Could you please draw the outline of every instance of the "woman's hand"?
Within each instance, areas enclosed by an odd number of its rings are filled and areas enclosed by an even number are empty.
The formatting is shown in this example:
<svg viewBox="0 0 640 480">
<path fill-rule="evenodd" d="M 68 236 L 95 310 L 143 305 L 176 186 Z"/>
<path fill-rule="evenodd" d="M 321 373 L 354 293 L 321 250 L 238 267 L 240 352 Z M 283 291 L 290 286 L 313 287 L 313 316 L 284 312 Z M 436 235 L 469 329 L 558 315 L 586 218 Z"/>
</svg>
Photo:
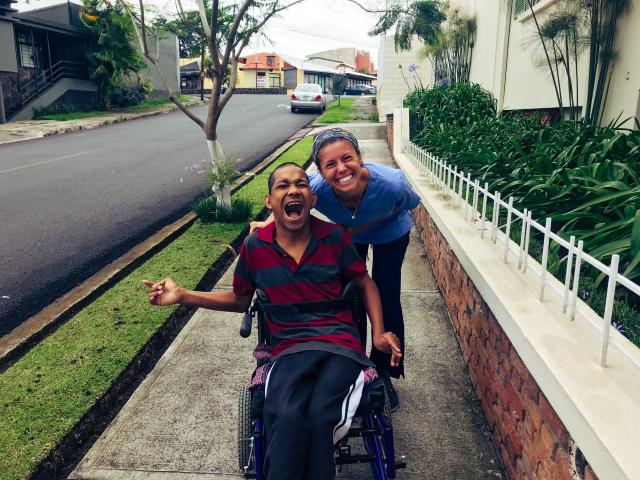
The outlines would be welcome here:
<svg viewBox="0 0 640 480">
<path fill-rule="evenodd" d="M 376 349 L 385 353 L 391 353 L 391 366 L 395 367 L 399 366 L 402 355 L 400 347 L 400 342 L 397 336 L 391 332 L 385 332 L 380 335 L 374 336 L 373 343 Z"/>
<path fill-rule="evenodd" d="M 173 305 L 181 302 L 183 289 L 176 284 L 171 278 L 166 278 L 157 283 L 147 280 L 143 280 L 143 283 L 150 288 L 149 297 L 149 302 L 154 305 L 159 306 Z"/>
<path fill-rule="evenodd" d="M 264 221 L 254 221 L 250 222 L 250 227 L 249 234 L 250 234 L 261 228 L 262 228 L 267 225 L 268 222 Z"/>
</svg>

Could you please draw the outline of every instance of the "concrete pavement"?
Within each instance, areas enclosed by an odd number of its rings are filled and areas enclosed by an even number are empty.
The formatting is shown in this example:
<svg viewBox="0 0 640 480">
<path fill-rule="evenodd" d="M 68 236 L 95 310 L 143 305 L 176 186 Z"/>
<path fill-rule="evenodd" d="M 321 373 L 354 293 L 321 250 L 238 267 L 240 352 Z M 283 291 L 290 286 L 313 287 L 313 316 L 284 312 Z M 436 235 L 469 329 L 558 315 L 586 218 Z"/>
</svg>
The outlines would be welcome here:
<svg viewBox="0 0 640 480">
<path fill-rule="evenodd" d="M 115 480 L 215 480 L 242 478 L 237 464 L 236 441 L 237 403 L 239 389 L 248 381 L 254 365 L 251 355 L 256 338 L 242 339 L 237 335 L 242 315 L 199 310 L 190 321 L 119 414 L 70 476 L 74 479 Z M 416 235 L 412 235 L 403 270 L 402 299 L 407 332 L 406 380 L 394 382 L 401 399 L 401 407 L 393 416 L 397 455 L 406 455 L 409 468 L 398 472 L 398 478 L 417 480 L 454 480 L 505 478 L 488 434 L 489 430 L 477 402 L 441 297 L 424 256 L 424 248 Z M 392 161 L 384 136 L 383 125 L 345 124 L 359 139 L 366 159 L 387 164 Z M 371 479 L 367 466 L 345 466 L 339 479 Z M 232 266 L 215 288 L 229 289 L 231 282 Z"/>
</svg>

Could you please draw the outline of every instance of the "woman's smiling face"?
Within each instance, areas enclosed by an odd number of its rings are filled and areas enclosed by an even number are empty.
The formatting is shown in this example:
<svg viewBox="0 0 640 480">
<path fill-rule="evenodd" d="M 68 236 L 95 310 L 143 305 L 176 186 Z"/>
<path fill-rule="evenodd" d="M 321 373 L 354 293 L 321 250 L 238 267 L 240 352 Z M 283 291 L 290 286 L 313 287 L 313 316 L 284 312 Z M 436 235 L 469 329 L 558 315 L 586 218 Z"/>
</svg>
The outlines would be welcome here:
<svg viewBox="0 0 640 480">
<path fill-rule="evenodd" d="M 355 197 L 360 195 L 367 184 L 362 183 L 367 181 L 363 179 L 363 172 L 362 159 L 354 147 L 352 143 L 347 140 L 338 140 L 322 146 L 317 155 L 320 168 L 319 171 L 324 178 L 339 196 L 351 197 Z"/>
</svg>

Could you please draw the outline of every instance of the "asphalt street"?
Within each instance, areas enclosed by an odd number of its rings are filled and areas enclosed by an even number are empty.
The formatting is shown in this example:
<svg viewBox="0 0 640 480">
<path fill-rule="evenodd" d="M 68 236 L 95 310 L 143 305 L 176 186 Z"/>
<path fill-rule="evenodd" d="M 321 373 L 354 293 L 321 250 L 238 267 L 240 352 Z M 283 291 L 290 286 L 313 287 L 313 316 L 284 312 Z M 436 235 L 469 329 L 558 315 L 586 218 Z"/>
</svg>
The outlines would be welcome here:
<svg viewBox="0 0 640 480">
<path fill-rule="evenodd" d="M 148 236 L 186 213 L 205 188 L 205 178 L 201 171 L 208 163 L 203 131 L 180 111 L 80 132 L 0 146 L 0 335 L 4 334 L 109 263 Z M 290 114 L 288 96 L 266 95 L 234 95 L 223 112 L 219 126 L 219 138 L 227 155 L 238 160 L 238 169 L 247 170 L 314 118 L 317 114 Z M 206 115 L 206 106 L 193 109 L 203 119 Z"/>
</svg>

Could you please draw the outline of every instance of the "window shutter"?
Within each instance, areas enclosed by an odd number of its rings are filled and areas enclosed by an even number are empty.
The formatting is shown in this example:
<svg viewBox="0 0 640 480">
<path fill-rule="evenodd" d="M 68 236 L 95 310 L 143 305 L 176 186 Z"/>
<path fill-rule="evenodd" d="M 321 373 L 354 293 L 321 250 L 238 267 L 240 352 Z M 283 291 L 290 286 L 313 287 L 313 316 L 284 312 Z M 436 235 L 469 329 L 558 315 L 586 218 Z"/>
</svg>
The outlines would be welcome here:
<svg viewBox="0 0 640 480">
<path fill-rule="evenodd" d="M 528 6 L 527 4 L 527 0 L 514 0 L 514 4 L 513 9 L 514 18 L 518 16 L 520 14 L 525 11 Z"/>
</svg>

